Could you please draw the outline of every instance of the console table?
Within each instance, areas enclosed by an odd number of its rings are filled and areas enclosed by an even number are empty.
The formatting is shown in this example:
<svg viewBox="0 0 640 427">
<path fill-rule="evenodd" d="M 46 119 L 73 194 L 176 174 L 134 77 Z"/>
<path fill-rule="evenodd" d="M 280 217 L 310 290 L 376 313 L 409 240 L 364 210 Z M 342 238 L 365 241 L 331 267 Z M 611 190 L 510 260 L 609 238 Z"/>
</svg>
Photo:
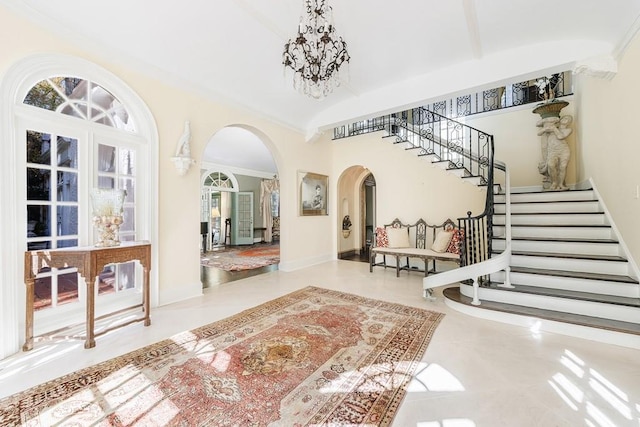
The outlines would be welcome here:
<svg viewBox="0 0 640 427">
<path fill-rule="evenodd" d="M 76 247 L 42 250 L 26 251 L 24 261 L 24 279 L 26 287 L 26 331 L 23 352 L 33 349 L 34 303 L 34 288 L 36 276 L 44 267 L 59 268 L 76 267 L 80 276 L 84 279 L 87 288 L 86 295 L 86 333 L 84 347 L 88 349 L 95 346 L 95 337 L 117 328 L 122 327 L 134 322 L 143 321 L 145 326 L 150 326 L 150 293 L 149 274 L 151 267 L 151 245 L 147 242 L 122 242 L 120 246 L 108 247 Z M 139 262 L 143 269 L 143 293 L 142 304 L 144 316 L 110 328 L 103 331 L 96 335 L 94 331 L 95 319 L 95 285 L 97 277 L 104 269 L 105 265 L 135 261 Z"/>
</svg>

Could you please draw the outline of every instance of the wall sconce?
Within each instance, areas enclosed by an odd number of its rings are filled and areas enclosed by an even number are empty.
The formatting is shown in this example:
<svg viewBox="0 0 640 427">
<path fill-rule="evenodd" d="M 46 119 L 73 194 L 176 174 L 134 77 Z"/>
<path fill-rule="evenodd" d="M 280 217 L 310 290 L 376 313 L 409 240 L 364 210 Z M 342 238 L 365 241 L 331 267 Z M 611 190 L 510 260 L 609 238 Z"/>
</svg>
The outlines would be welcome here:
<svg viewBox="0 0 640 427">
<path fill-rule="evenodd" d="M 190 121 L 185 121 L 184 131 L 178 142 L 175 155 L 171 159 L 178 172 L 181 177 L 186 174 L 191 165 L 195 163 L 195 160 L 191 158 L 190 149 Z"/>
</svg>

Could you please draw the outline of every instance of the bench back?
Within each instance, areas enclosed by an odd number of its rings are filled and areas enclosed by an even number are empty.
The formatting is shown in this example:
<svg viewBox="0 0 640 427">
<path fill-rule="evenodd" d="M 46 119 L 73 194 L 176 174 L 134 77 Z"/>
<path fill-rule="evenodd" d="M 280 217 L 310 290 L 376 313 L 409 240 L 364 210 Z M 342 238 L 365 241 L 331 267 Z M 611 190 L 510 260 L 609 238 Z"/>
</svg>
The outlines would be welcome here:
<svg viewBox="0 0 640 427">
<path fill-rule="evenodd" d="M 420 217 L 414 224 L 404 223 L 396 217 L 392 222 L 383 226 L 385 231 L 390 228 L 399 229 L 405 229 L 408 234 L 410 246 L 420 249 L 430 249 L 436 238 L 438 231 L 442 230 L 453 231 L 457 228 L 455 223 L 449 218 L 441 224 L 437 225 L 430 224 Z M 377 227 L 374 233 L 374 238 L 372 242 L 373 247 L 379 246 L 380 235 L 379 232 L 381 227 Z"/>
</svg>

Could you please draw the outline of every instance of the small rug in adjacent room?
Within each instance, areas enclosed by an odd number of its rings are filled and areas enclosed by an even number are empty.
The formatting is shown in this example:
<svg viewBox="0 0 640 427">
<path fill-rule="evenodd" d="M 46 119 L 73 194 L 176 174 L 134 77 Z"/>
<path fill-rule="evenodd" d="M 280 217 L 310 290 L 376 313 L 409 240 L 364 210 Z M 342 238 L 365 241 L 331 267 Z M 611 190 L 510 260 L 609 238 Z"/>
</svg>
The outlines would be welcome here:
<svg viewBox="0 0 640 427">
<path fill-rule="evenodd" d="M 385 426 L 390 425 L 435 330 L 444 314 L 315 287 L 307 287 L 235 315 L 79 371 L 0 400 L 0 426 L 103 425 L 130 426 L 138 425 L 171 426 L 201 425 L 257 426 L 278 425 L 352 425 Z"/>
<path fill-rule="evenodd" d="M 201 256 L 201 264 L 204 266 L 218 268 L 225 271 L 241 271 L 259 268 L 279 263 L 280 259 L 280 249 L 277 243 L 272 245 L 261 245 L 245 249 L 240 247 L 228 248 L 224 250 L 208 252 Z"/>
</svg>

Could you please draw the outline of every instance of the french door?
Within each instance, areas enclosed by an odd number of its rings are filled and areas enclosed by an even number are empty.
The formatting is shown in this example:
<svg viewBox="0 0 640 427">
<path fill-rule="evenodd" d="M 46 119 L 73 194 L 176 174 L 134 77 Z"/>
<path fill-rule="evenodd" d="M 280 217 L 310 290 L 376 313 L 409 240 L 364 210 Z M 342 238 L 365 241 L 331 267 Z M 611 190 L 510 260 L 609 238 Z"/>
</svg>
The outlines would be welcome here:
<svg viewBox="0 0 640 427">
<path fill-rule="evenodd" d="M 253 244 L 253 238 L 254 232 L 253 227 L 254 223 L 253 212 L 254 207 L 253 192 L 239 192 L 233 193 L 232 206 L 233 212 L 232 216 L 233 220 L 232 233 L 232 244 L 237 245 L 249 245 Z"/>
</svg>

